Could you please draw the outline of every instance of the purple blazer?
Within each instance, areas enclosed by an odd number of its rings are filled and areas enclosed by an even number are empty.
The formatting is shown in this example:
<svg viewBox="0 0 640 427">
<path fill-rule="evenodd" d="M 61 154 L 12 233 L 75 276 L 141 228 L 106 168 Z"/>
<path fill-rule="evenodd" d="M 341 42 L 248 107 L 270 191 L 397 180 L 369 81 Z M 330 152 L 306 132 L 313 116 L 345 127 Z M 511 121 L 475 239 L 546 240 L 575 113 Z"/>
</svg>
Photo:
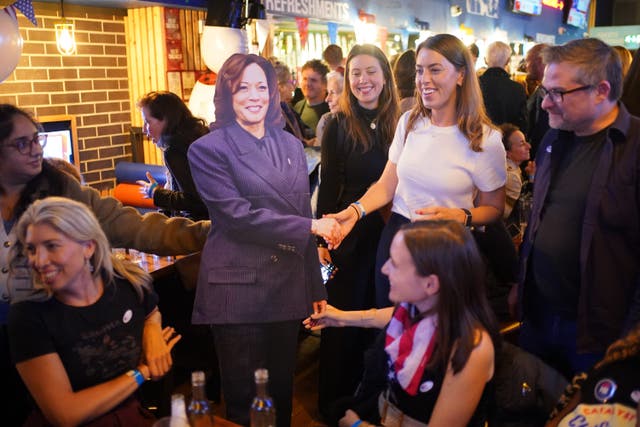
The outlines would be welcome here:
<svg viewBox="0 0 640 427">
<path fill-rule="evenodd" d="M 195 141 L 189 148 L 188 157 L 194 181 L 212 220 L 212 226 L 203 250 L 192 320 L 194 324 L 262 323 L 306 318 L 312 309 L 312 302 L 327 298 L 321 279 L 315 237 L 310 233 L 311 225 L 310 189 L 305 155 L 299 140 L 281 129 L 267 128 L 267 132 L 277 143 L 277 152 L 283 170 L 274 167 L 247 132 L 235 124 L 215 130 Z"/>
</svg>

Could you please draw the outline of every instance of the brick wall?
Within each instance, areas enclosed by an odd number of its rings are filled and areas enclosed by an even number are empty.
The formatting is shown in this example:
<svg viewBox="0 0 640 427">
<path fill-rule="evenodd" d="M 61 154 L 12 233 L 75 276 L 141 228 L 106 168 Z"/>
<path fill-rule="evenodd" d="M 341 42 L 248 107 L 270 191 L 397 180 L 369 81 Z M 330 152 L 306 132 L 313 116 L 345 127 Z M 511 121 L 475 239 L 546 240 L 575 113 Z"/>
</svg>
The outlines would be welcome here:
<svg viewBox="0 0 640 427">
<path fill-rule="evenodd" d="M 131 106 L 129 98 L 124 18 L 127 12 L 123 9 L 109 9 L 70 5 L 65 5 L 65 17 L 76 24 L 77 53 L 72 56 L 61 56 L 56 49 L 54 24 L 60 21 L 58 4 L 33 2 L 38 28 L 18 12 L 18 23 L 24 43 L 21 59 L 13 74 L 0 84 L 0 103 L 10 103 L 31 111 L 37 116 L 66 114 L 75 116 L 78 136 L 79 157 L 82 173 L 87 183 L 100 190 L 108 191 L 115 186 L 114 167 L 119 160 L 130 160 L 129 129 L 131 125 Z"/>
</svg>

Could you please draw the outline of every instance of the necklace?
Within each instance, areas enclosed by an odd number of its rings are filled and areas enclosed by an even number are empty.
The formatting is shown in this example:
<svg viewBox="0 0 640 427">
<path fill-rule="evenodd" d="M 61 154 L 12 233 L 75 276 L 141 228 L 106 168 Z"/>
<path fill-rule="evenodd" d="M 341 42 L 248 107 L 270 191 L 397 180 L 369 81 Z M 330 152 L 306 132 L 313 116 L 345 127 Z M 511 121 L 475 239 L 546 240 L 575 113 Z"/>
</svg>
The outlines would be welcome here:
<svg viewBox="0 0 640 427">
<path fill-rule="evenodd" d="M 371 129 L 374 130 L 375 130 L 377 126 L 376 125 L 375 120 L 373 121 L 371 121 L 370 126 Z"/>
</svg>

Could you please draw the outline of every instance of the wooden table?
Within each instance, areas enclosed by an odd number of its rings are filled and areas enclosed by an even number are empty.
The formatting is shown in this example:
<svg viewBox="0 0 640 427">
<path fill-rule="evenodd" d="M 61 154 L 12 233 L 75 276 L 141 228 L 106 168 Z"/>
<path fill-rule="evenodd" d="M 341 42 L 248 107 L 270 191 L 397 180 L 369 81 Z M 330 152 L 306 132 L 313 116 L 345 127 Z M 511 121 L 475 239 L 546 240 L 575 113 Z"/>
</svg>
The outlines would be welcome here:
<svg viewBox="0 0 640 427">
<path fill-rule="evenodd" d="M 214 426 L 217 427 L 242 427 L 242 426 L 217 416 L 214 416 Z"/>
</svg>

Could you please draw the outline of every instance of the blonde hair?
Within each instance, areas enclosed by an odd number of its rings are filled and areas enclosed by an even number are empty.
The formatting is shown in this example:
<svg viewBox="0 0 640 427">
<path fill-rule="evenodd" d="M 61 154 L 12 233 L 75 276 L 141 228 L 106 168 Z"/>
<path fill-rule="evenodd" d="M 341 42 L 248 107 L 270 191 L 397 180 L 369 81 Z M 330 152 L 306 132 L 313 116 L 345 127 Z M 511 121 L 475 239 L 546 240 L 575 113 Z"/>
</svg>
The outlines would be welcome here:
<svg viewBox="0 0 640 427">
<path fill-rule="evenodd" d="M 95 251 L 89 262 L 93 269 L 92 274 L 93 278 L 101 277 L 106 287 L 113 281 L 114 277 L 119 277 L 131 282 L 141 301 L 144 295 L 144 289 L 149 290 L 151 283 L 151 276 L 135 264 L 115 258 L 112 254 L 110 246 L 106 236 L 93 212 L 85 204 L 63 197 L 49 197 L 35 201 L 30 205 L 22 215 L 16 227 L 17 242 L 11 249 L 9 259 L 12 270 L 24 264 L 26 236 L 28 227 L 34 225 L 46 224 L 67 237 L 79 243 L 91 241 L 95 242 Z M 40 282 L 38 275 L 31 275 L 35 290 L 44 291 L 49 298 L 53 294 Z"/>
</svg>

